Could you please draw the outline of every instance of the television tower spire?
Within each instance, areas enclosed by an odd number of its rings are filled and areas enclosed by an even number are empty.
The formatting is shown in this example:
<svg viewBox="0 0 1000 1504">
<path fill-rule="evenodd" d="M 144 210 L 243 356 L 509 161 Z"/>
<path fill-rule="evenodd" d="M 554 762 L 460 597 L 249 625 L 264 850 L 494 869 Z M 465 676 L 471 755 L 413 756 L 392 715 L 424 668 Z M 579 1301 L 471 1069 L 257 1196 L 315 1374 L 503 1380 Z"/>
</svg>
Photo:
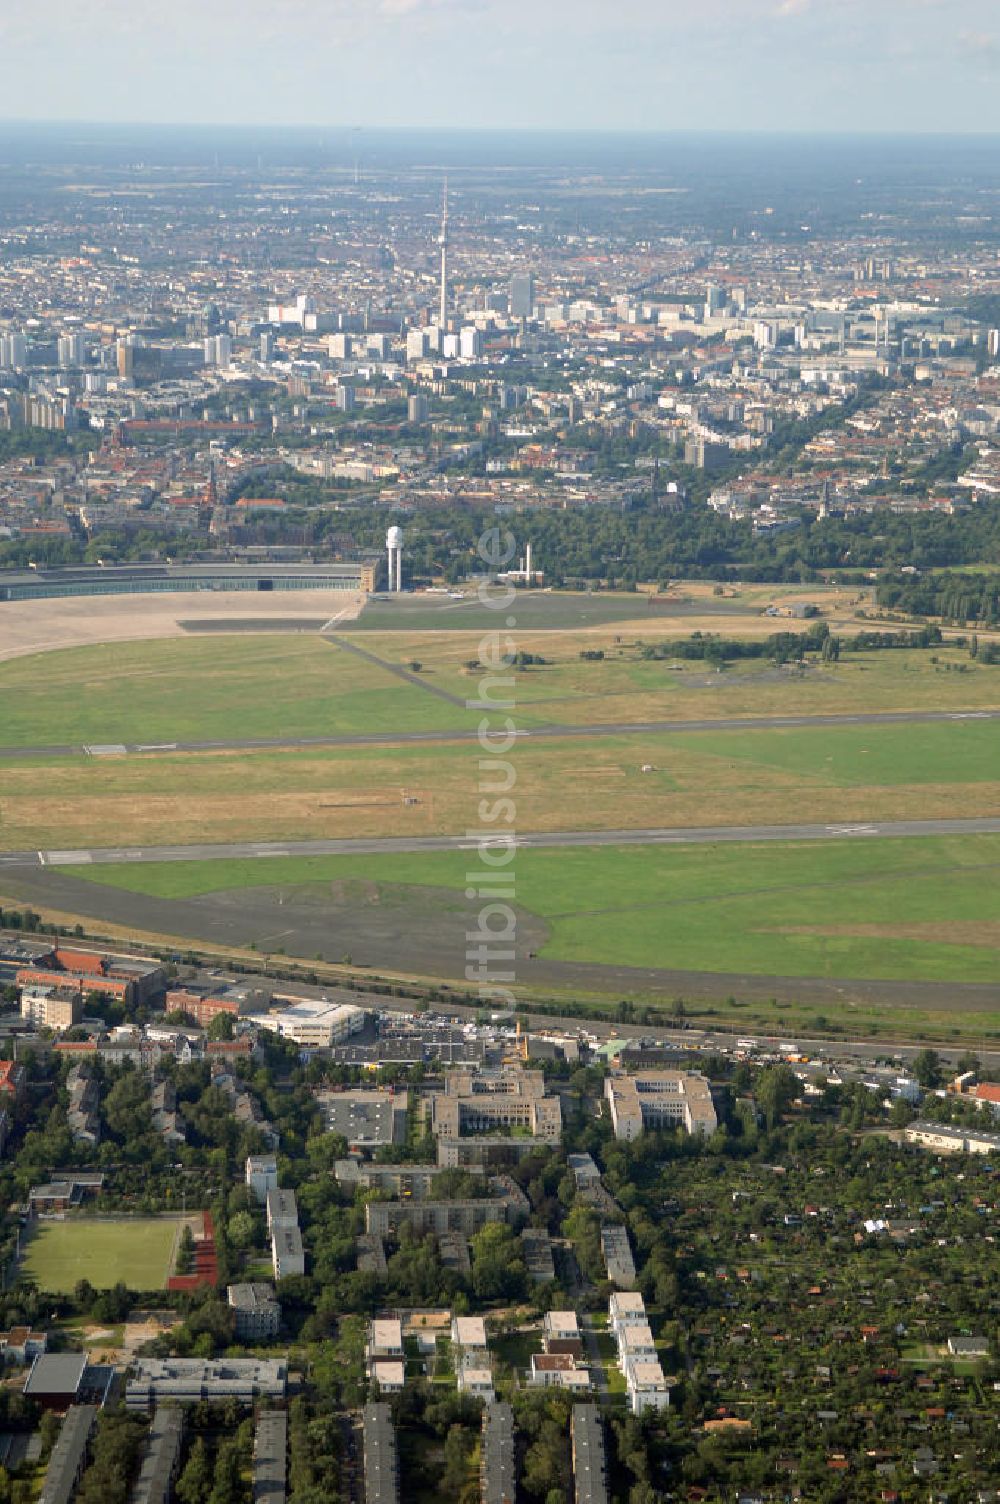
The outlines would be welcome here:
<svg viewBox="0 0 1000 1504">
<path fill-rule="evenodd" d="M 443 330 L 447 328 L 448 305 L 448 181 L 446 176 L 444 182 L 441 228 L 439 238 L 441 256 L 439 326 Z"/>
</svg>

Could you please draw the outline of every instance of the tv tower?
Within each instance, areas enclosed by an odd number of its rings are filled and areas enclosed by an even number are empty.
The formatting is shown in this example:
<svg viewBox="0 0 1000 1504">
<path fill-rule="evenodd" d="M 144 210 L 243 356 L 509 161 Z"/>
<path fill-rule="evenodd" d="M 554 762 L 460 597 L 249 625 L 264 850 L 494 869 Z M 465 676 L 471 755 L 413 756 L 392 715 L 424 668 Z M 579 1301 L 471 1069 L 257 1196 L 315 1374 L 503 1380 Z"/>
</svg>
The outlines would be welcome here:
<svg viewBox="0 0 1000 1504">
<path fill-rule="evenodd" d="M 447 327 L 448 303 L 448 181 L 446 176 L 444 183 L 441 227 L 439 241 L 441 256 L 439 326 L 443 332 Z"/>
</svg>

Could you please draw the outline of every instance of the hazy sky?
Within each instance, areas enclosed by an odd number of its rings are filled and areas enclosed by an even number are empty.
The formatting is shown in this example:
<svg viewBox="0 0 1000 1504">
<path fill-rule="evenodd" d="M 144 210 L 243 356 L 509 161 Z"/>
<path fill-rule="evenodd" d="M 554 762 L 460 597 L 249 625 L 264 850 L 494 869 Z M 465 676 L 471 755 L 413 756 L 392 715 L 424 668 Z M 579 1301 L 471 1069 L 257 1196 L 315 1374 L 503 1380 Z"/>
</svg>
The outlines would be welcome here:
<svg viewBox="0 0 1000 1504">
<path fill-rule="evenodd" d="M 962 131 L 1000 131 L 1000 0 L 89 0 L 0 0 L 1 117 L 13 118 L 396 126 Z"/>
</svg>

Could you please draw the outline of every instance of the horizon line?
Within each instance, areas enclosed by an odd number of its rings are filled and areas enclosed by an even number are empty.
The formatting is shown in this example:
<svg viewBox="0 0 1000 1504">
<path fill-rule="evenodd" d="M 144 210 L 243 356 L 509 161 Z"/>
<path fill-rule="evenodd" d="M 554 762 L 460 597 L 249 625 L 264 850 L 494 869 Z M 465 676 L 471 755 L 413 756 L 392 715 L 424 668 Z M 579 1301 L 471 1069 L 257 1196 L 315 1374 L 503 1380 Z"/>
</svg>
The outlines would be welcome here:
<svg viewBox="0 0 1000 1504">
<path fill-rule="evenodd" d="M 913 129 L 816 127 L 805 130 L 792 127 L 725 128 L 712 126 L 667 126 L 643 128 L 619 125 L 596 126 L 415 124 L 359 124 L 306 122 L 137 119 L 110 120 L 105 118 L 0 116 L 0 130 L 13 127 L 53 129 L 66 128 L 190 130 L 203 132 L 211 130 L 354 133 L 380 135 L 395 133 L 535 137 L 620 137 L 654 139 L 669 137 L 710 137 L 724 139 L 839 140 L 1000 140 L 1000 127 L 986 130 Z"/>
</svg>

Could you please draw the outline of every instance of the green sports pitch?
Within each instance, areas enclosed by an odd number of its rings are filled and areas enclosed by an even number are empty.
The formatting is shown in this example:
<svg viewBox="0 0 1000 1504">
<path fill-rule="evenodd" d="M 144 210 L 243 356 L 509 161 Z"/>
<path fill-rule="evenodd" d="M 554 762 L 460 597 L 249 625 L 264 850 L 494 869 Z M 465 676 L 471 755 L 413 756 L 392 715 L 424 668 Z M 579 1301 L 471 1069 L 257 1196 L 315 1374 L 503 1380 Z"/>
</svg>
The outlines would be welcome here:
<svg viewBox="0 0 1000 1504">
<path fill-rule="evenodd" d="M 110 1288 L 121 1280 L 132 1290 L 145 1291 L 163 1289 L 172 1270 L 175 1246 L 182 1220 L 176 1217 L 148 1218 L 71 1218 L 36 1225 L 23 1255 L 20 1276 L 30 1279 L 42 1290 L 54 1294 L 71 1293 L 78 1282 L 86 1278 L 94 1288 Z"/>
</svg>

